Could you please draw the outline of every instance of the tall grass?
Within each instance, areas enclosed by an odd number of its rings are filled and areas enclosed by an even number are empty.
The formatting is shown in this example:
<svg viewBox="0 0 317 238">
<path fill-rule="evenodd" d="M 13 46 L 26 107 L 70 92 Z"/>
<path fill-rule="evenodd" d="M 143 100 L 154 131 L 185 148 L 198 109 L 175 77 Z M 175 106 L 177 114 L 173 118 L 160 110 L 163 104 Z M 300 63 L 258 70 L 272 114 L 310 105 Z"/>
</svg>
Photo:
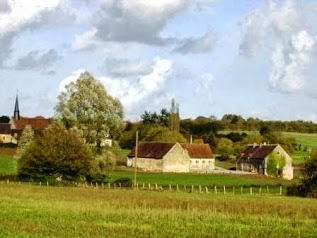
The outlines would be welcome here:
<svg viewBox="0 0 317 238">
<path fill-rule="evenodd" d="M 109 190 L 74 188 L 40 187 L 21 185 L 14 185 L 0 184 L 0 237 L 257 237 L 313 237 L 317 232 L 316 222 L 317 218 L 317 200 L 285 197 L 233 196 L 218 196 L 210 194 L 161 192 L 122 190 Z"/>
</svg>

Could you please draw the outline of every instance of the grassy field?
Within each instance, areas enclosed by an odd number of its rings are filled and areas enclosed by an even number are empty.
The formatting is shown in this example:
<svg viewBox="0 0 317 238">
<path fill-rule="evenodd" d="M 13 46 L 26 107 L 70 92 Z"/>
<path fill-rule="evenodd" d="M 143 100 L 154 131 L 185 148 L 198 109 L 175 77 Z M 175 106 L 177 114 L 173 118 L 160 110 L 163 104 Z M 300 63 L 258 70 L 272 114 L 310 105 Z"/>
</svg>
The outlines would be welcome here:
<svg viewBox="0 0 317 238">
<path fill-rule="evenodd" d="M 317 200 L 274 196 L 273 197 L 249 195 L 220 195 L 201 193 L 187 193 L 122 190 L 111 190 L 87 188 L 44 187 L 1 183 L 0 188 L 0 237 L 152 237 L 314 237 L 317 233 Z"/>
<path fill-rule="evenodd" d="M 282 185 L 286 186 L 291 184 L 295 181 L 288 181 L 276 178 L 271 178 L 259 175 L 244 175 L 222 174 L 210 174 L 188 173 L 154 173 L 137 171 L 137 181 L 139 185 L 143 184 L 158 184 L 167 187 L 170 185 L 175 186 L 177 185 L 182 186 L 186 185 L 187 186 L 195 185 L 193 186 L 225 186 L 255 186 L 278 185 Z M 117 179 L 125 177 L 130 178 L 133 182 L 134 176 L 133 170 L 116 170 L 109 173 L 110 179 L 110 183 Z"/>
<path fill-rule="evenodd" d="M 16 172 L 16 168 L 13 157 L 12 155 L 1 155 L 0 153 L 0 175 L 8 175 L 15 174 Z"/>
</svg>

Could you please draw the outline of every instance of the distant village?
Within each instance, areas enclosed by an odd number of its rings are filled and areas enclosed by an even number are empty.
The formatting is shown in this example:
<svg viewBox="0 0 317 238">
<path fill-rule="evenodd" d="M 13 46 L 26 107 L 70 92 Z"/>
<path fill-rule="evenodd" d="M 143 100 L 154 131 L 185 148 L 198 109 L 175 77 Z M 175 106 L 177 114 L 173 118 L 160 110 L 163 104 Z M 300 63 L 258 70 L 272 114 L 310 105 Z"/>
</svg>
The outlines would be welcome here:
<svg viewBox="0 0 317 238">
<path fill-rule="evenodd" d="M 268 144 L 264 143 L 258 144 L 252 144 L 247 147 L 236 160 L 236 171 L 229 171 L 215 166 L 215 156 L 209 144 L 203 143 L 184 143 L 158 142 L 153 141 L 149 142 L 142 142 L 128 154 L 126 164 L 129 168 L 135 165 L 136 155 L 137 157 L 137 167 L 145 171 L 175 172 L 178 173 L 190 172 L 207 173 L 215 172 L 224 173 L 256 173 L 268 175 L 267 168 L 268 161 L 272 153 L 285 159 L 285 163 L 279 172 L 281 177 L 288 180 L 293 179 L 293 174 L 292 159 L 288 153 L 278 144 Z M 18 140 L 26 126 L 30 125 L 34 131 L 38 131 L 43 130 L 50 125 L 52 119 L 39 116 L 35 117 L 25 117 L 20 115 L 19 102 L 18 95 L 16 97 L 13 114 L 9 121 L 0 123 L 0 143 L 7 144 L 18 144 Z M 172 109 L 177 115 L 179 112 L 178 105 L 176 106 L 174 100 L 172 102 Z M 105 138 L 103 145 L 112 145 L 111 139 Z"/>
</svg>

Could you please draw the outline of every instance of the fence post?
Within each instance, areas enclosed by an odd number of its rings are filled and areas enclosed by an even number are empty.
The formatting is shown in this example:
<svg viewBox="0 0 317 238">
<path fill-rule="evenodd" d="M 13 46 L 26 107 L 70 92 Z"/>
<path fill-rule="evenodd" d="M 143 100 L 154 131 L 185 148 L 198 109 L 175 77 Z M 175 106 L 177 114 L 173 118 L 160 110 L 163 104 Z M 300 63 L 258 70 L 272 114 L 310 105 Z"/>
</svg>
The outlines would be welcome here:
<svg viewBox="0 0 317 238">
<path fill-rule="evenodd" d="M 208 188 L 206 185 L 205 188 L 206 193 L 209 193 Z"/>
<path fill-rule="evenodd" d="M 280 196 L 282 196 L 282 186 L 280 186 Z"/>
<path fill-rule="evenodd" d="M 199 193 L 202 193 L 201 185 L 199 185 Z"/>
<path fill-rule="evenodd" d="M 109 181 L 108 186 L 109 191 L 111 189 L 111 185 Z"/>
<path fill-rule="evenodd" d="M 217 194 L 217 186 L 214 186 L 215 194 Z"/>
<path fill-rule="evenodd" d="M 250 195 L 252 195 L 253 191 L 252 192 L 252 187 L 250 187 Z"/>
<path fill-rule="evenodd" d="M 241 194 L 243 194 L 243 186 L 241 186 Z"/>
<path fill-rule="evenodd" d="M 179 190 L 179 187 L 178 183 L 176 187 L 178 193 Z"/>
<path fill-rule="evenodd" d="M 233 194 L 235 194 L 235 186 L 233 186 Z"/>
<path fill-rule="evenodd" d="M 223 188 L 224 196 L 226 193 L 226 188 L 224 184 Z"/>
<path fill-rule="evenodd" d="M 169 190 L 172 191 L 172 188 L 170 183 L 169 186 Z"/>
<path fill-rule="evenodd" d="M 260 187 L 259 192 L 260 196 L 262 193 L 262 187 Z"/>
<path fill-rule="evenodd" d="M 194 190 L 194 185 L 192 185 L 191 187 L 191 191 L 193 194 Z"/>
</svg>

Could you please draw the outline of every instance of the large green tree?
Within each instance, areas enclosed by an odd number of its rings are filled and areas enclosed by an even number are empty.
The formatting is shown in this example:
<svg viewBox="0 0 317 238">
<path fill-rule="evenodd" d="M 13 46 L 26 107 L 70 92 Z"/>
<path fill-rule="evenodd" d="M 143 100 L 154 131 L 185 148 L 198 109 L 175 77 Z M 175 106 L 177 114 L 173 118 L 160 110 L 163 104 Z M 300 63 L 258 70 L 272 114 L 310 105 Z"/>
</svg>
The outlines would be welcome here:
<svg viewBox="0 0 317 238">
<path fill-rule="evenodd" d="M 65 179 L 77 179 L 81 177 L 86 177 L 91 174 L 94 167 L 95 160 L 90 148 L 82 139 L 75 130 L 67 130 L 59 124 L 54 124 L 44 131 L 42 136 L 37 136 L 34 141 L 26 148 L 18 162 L 18 172 L 20 177 L 30 179 L 30 178 L 37 179 L 43 179 L 47 177 L 59 177 L 61 176 Z"/>
<path fill-rule="evenodd" d="M 67 128 L 77 128 L 85 139 L 87 143 L 96 145 L 98 153 L 102 150 L 100 148 L 102 140 L 109 134 L 113 137 L 117 138 L 122 128 L 123 109 L 119 100 L 109 95 L 101 82 L 97 80 L 89 73 L 85 72 L 80 75 L 76 82 L 72 82 L 65 87 L 66 90 L 61 93 L 58 98 L 58 103 L 55 108 L 58 118 L 59 116 Z"/>
</svg>

